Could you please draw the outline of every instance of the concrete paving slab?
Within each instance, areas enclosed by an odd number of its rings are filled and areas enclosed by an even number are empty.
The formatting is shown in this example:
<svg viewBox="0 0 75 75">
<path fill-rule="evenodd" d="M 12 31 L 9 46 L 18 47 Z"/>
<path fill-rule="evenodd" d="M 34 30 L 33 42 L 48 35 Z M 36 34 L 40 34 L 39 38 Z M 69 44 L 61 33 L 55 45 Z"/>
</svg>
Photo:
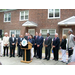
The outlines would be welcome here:
<svg viewBox="0 0 75 75">
<path fill-rule="evenodd" d="M 53 54 L 51 54 L 51 57 L 49 61 L 45 60 L 43 60 L 44 56 L 45 58 L 45 53 L 42 53 L 42 58 L 43 59 L 38 59 L 34 57 L 31 63 L 25 63 L 19 62 L 24 58 L 22 57 L 18 57 L 16 53 L 16 57 L 11 57 L 10 59 L 9 55 L 7 58 L 7 56 L 3 57 L 0 57 L 0 61 L 2 64 L 3 65 L 65 65 L 67 64 L 59 61 L 52 60 L 53 58 Z M 59 59 L 61 56 L 60 54 Z"/>
</svg>

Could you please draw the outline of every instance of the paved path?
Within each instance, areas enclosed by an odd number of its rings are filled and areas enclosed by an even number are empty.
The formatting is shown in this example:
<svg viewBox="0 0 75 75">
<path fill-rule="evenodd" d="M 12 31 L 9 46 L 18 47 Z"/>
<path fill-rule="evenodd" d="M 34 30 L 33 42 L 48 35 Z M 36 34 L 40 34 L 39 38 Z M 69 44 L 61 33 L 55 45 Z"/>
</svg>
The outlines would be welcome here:
<svg viewBox="0 0 75 75">
<path fill-rule="evenodd" d="M 10 58 L 6 56 L 4 57 L 0 57 L 0 61 L 2 64 L 3 65 L 65 65 L 67 64 L 59 61 L 56 61 L 52 60 L 53 58 L 53 54 L 51 52 L 51 58 L 49 61 L 45 60 L 43 60 L 43 59 L 45 55 L 46 54 L 42 53 L 43 58 L 42 59 L 38 59 L 34 57 L 32 62 L 30 63 L 24 63 L 20 62 L 23 58 L 22 57 L 18 57 L 17 54 L 15 58 L 14 57 Z M 59 56 L 59 60 L 61 60 L 61 53 L 59 53 L 60 55 Z"/>
</svg>

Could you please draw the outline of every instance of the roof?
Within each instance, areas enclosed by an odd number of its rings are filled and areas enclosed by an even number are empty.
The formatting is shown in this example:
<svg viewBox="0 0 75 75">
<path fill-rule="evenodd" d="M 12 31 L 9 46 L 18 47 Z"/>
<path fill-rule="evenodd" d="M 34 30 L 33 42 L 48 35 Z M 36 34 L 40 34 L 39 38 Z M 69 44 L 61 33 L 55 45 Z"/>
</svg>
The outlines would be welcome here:
<svg viewBox="0 0 75 75">
<path fill-rule="evenodd" d="M 66 19 L 62 21 L 58 22 L 58 25 L 75 25 L 75 16 L 73 16 L 71 17 Z"/>
<path fill-rule="evenodd" d="M 0 9 L 0 12 L 4 12 L 9 11 L 18 10 L 16 9 Z"/>
<path fill-rule="evenodd" d="M 27 21 L 23 24 L 22 25 L 22 26 L 31 27 L 37 27 L 37 24 L 32 21 Z"/>
</svg>

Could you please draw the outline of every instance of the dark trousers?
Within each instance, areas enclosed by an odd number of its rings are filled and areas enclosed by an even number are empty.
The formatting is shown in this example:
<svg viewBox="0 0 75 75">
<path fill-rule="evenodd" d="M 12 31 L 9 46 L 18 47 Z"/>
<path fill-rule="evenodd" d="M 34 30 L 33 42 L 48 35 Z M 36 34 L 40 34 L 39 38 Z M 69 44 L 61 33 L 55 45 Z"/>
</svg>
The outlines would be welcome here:
<svg viewBox="0 0 75 75">
<path fill-rule="evenodd" d="M 37 54 L 37 45 L 35 45 L 34 48 L 34 55 L 36 58 Z"/>
<path fill-rule="evenodd" d="M 58 51 L 59 53 L 59 49 L 53 48 L 53 50 L 54 60 L 58 60 L 59 55 Z"/>
<path fill-rule="evenodd" d="M 37 54 L 38 58 L 42 59 L 42 46 L 38 46 L 40 47 L 37 47 Z"/>
<path fill-rule="evenodd" d="M 8 55 L 8 47 L 6 45 L 4 48 L 4 57 L 5 55 L 5 50 L 7 50 L 7 57 Z"/>
<path fill-rule="evenodd" d="M 13 57 L 11 56 L 15 57 L 15 46 L 11 46 L 13 47 L 10 47 L 10 57 Z M 13 51 L 13 56 L 12 54 Z"/>
<path fill-rule="evenodd" d="M 50 54 L 51 48 L 45 47 L 45 57 L 46 59 L 50 59 Z"/>
<path fill-rule="evenodd" d="M 70 57 L 73 53 L 73 49 L 69 50 L 68 48 L 68 57 Z"/>
<path fill-rule="evenodd" d="M 23 51 L 19 45 L 18 47 L 18 56 L 20 57 L 21 56 L 22 58 L 23 52 Z"/>
</svg>

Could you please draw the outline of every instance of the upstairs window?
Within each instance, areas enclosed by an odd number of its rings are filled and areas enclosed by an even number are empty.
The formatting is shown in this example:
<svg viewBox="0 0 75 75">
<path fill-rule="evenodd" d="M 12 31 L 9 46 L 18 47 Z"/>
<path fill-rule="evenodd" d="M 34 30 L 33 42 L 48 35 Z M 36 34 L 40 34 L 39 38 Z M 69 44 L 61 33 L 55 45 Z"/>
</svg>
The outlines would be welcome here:
<svg viewBox="0 0 75 75">
<path fill-rule="evenodd" d="M 48 19 L 59 18 L 60 18 L 60 9 L 48 9 Z"/>
<path fill-rule="evenodd" d="M 28 20 L 29 18 L 29 10 L 24 10 L 26 11 L 21 11 L 20 14 L 20 21 Z"/>
<path fill-rule="evenodd" d="M 5 13 L 4 16 L 4 22 L 11 22 L 11 13 Z"/>
</svg>

